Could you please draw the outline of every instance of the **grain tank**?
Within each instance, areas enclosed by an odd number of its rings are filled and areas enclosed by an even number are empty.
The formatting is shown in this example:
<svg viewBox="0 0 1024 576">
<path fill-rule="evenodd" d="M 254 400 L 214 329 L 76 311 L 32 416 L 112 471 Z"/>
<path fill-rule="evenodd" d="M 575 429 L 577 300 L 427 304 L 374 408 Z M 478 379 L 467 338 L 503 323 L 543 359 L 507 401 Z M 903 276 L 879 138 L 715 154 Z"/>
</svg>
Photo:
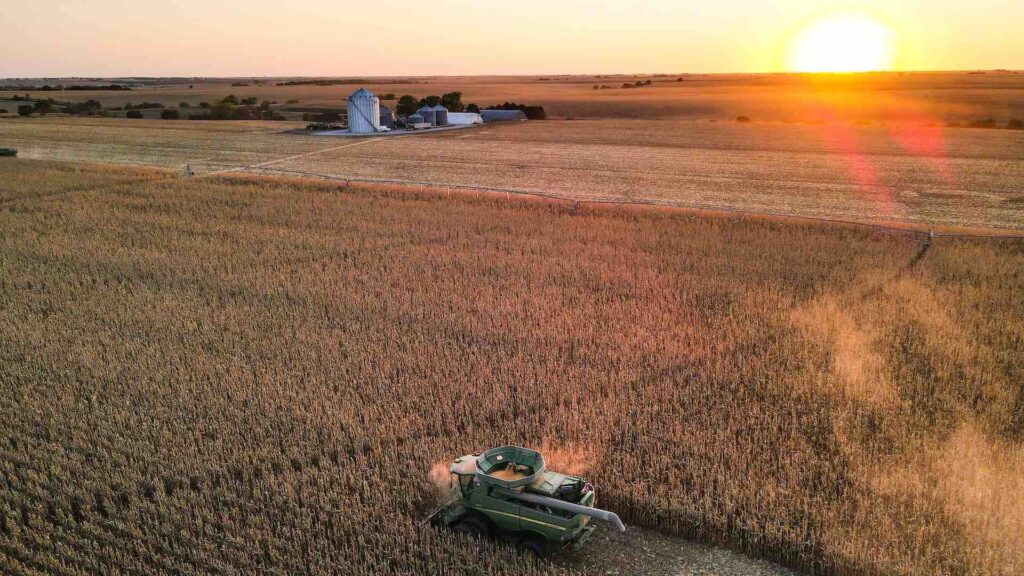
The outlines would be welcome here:
<svg viewBox="0 0 1024 576">
<path fill-rule="evenodd" d="M 423 117 L 423 122 L 430 124 L 432 126 L 437 126 L 437 119 L 435 109 L 431 106 L 422 106 L 416 113 Z"/>
<path fill-rule="evenodd" d="M 356 134 L 372 134 L 380 131 L 380 102 L 378 97 L 364 88 L 360 88 L 347 97 L 347 105 L 349 132 Z"/>
<path fill-rule="evenodd" d="M 449 111 L 443 106 L 439 104 L 432 107 L 435 114 L 436 124 L 438 126 L 445 126 L 449 124 L 448 117 Z"/>
</svg>

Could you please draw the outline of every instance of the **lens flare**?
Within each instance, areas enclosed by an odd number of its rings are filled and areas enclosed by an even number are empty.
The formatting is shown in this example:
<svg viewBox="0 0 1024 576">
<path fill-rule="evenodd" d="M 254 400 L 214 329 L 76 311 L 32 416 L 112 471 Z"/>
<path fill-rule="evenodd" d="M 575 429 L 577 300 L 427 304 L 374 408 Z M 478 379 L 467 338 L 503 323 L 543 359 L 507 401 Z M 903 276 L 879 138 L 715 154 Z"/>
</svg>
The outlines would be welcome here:
<svg viewBox="0 0 1024 576">
<path fill-rule="evenodd" d="M 797 35 L 790 47 L 789 68 L 796 72 L 857 72 L 889 70 L 893 63 L 894 44 L 892 31 L 874 19 L 858 15 L 846 15 L 833 17 L 814 23 Z"/>
</svg>

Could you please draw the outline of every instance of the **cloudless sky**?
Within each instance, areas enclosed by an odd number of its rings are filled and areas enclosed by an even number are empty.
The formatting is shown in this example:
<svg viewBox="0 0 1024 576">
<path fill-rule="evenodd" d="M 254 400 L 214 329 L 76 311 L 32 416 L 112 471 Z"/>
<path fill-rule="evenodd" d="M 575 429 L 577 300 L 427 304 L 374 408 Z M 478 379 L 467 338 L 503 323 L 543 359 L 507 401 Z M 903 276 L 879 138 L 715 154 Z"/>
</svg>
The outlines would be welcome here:
<svg viewBox="0 0 1024 576">
<path fill-rule="evenodd" d="M 516 74 L 686 72 L 762 72 L 786 70 L 789 42 L 807 25 L 832 14 L 853 12 L 870 16 L 892 29 L 895 46 L 895 70 L 1024 69 L 1024 0 L 869 0 L 838 2 L 830 0 L 597 0 L 588 2 L 565 0 L 517 0 L 513 2 L 466 0 L 355 2 L 348 0 L 282 0 L 141 2 L 137 0 L 48 1 L 12 0 L 0 10 L 4 30 L 0 61 L 0 77 L 122 76 L 222 76 Z"/>
</svg>

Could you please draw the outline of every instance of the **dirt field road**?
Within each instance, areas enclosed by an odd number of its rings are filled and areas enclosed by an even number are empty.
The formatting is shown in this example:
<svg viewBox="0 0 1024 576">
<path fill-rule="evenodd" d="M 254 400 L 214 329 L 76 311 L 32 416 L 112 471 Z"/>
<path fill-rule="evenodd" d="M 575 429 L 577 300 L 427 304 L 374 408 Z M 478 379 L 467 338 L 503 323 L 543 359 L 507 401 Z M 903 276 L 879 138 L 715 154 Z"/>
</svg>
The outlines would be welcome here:
<svg viewBox="0 0 1024 576">
<path fill-rule="evenodd" d="M 769 562 L 753 559 L 728 549 L 699 544 L 653 531 L 630 526 L 625 533 L 615 533 L 600 525 L 599 529 L 580 551 L 566 552 L 552 559 L 557 564 L 576 569 L 592 575 L 669 576 L 797 576 L 799 573 Z"/>
</svg>

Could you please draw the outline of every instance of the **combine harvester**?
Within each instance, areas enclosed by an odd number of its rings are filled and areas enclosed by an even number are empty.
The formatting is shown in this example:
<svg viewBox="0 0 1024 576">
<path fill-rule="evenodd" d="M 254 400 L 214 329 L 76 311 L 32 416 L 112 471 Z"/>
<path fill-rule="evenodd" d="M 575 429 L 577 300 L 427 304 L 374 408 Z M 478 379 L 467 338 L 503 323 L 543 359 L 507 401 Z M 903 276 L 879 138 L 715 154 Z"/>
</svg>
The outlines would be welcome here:
<svg viewBox="0 0 1024 576">
<path fill-rule="evenodd" d="M 626 529 L 615 513 L 595 508 L 596 494 L 594 487 L 583 479 L 546 470 L 542 455 L 536 451 L 516 446 L 501 446 L 482 453 L 457 458 L 450 467 L 452 499 L 429 517 L 431 525 L 450 528 L 474 537 L 493 536 L 510 539 L 539 556 L 555 549 L 570 546 L 577 548 L 583 544 L 596 527 L 588 521 L 594 518 L 607 522 L 620 531 Z"/>
</svg>

